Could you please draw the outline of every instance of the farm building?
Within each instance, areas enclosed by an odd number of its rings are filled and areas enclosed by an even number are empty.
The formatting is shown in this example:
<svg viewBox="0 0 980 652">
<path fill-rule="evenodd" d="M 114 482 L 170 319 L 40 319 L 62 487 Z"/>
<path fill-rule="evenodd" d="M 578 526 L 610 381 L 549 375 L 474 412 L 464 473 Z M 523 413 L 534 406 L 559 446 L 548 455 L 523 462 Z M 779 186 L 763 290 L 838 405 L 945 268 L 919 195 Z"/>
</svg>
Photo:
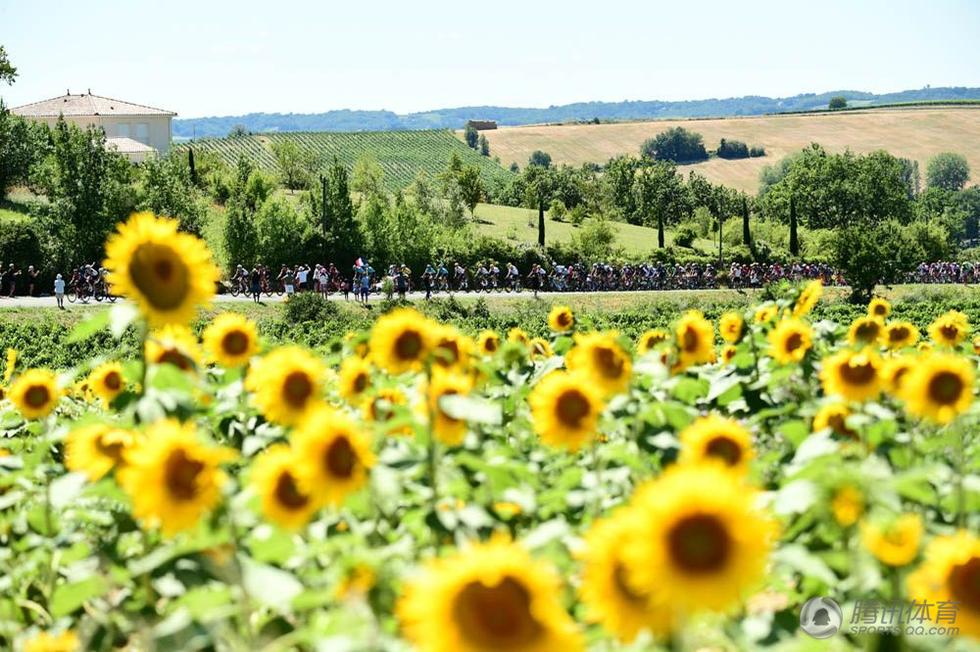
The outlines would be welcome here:
<svg viewBox="0 0 980 652">
<path fill-rule="evenodd" d="M 493 130 L 497 129 L 497 122 L 494 120 L 468 120 L 466 124 L 467 127 L 473 127 L 476 131 L 487 130 Z"/>
<path fill-rule="evenodd" d="M 174 112 L 95 95 L 90 92 L 82 94 L 71 94 L 69 89 L 66 95 L 13 108 L 11 112 L 17 115 L 54 126 L 61 115 L 65 120 L 82 128 L 93 126 L 101 127 L 106 134 L 107 146 L 118 151 L 132 161 L 139 162 L 156 153 L 165 154 L 171 146 L 171 124 Z"/>
</svg>

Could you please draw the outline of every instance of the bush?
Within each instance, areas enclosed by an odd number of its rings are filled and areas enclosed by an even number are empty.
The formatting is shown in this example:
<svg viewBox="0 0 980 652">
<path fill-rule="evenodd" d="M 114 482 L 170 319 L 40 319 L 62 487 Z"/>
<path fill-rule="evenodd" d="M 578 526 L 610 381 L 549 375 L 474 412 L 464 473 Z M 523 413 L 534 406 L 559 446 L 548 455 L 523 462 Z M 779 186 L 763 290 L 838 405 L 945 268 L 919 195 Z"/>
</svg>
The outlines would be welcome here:
<svg viewBox="0 0 980 652">
<path fill-rule="evenodd" d="M 725 159 L 737 159 L 748 158 L 750 155 L 750 151 L 747 145 L 743 142 L 735 140 L 727 140 L 722 137 L 717 152 L 718 157 Z"/>
<path fill-rule="evenodd" d="M 39 266 L 44 259 L 41 248 L 41 242 L 34 224 L 30 219 L 0 219 L 0 260 L 5 267 L 14 262 L 18 269 L 24 270 L 29 265 Z M 48 277 L 51 270 L 43 270 Z"/>
<path fill-rule="evenodd" d="M 760 146 L 752 146 L 749 150 L 749 156 L 754 158 L 755 157 L 762 157 L 766 155 L 764 147 Z"/>
<path fill-rule="evenodd" d="M 843 96 L 835 96 L 830 99 L 828 106 L 829 110 L 836 110 L 846 108 L 847 104 L 847 99 Z"/>
<path fill-rule="evenodd" d="M 656 160 L 671 161 L 677 163 L 686 163 L 704 160 L 708 158 L 708 153 L 704 146 L 701 134 L 689 131 L 681 127 L 673 127 L 644 142 L 641 148 L 641 155 Z"/>
<path fill-rule="evenodd" d="M 698 237 L 697 233 L 693 227 L 689 225 L 682 225 L 675 233 L 673 240 L 674 245 L 685 248 L 691 248 Z"/>
<path fill-rule="evenodd" d="M 283 305 L 283 321 L 290 324 L 295 324 L 307 322 L 322 323 L 336 318 L 339 311 L 337 305 L 316 292 L 301 292 L 290 297 Z"/>
</svg>

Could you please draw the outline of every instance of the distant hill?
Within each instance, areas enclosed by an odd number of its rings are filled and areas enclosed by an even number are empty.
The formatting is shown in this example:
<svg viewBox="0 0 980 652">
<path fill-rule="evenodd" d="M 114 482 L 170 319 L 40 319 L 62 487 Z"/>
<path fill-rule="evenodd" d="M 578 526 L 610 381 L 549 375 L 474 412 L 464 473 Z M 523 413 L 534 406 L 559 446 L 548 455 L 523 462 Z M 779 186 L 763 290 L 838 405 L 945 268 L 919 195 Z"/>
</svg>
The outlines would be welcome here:
<svg viewBox="0 0 980 652">
<path fill-rule="evenodd" d="M 815 94 L 811 93 L 782 98 L 772 98 L 760 96 L 682 101 L 638 101 L 577 103 L 545 108 L 519 108 L 495 106 L 477 106 L 450 108 L 401 115 L 386 110 L 338 110 L 312 114 L 253 113 L 242 115 L 174 120 L 174 136 L 181 139 L 225 136 L 238 124 L 253 132 L 338 131 L 384 131 L 462 128 L 468 119 L 490 119 L 507 126 L 593 120 L 638 120 L 656 118 L 676 118 L 744 116 L 825 109 L 831 97 L 842 95 L 853 105 L 866 106 L 904 102 L 948 100 L 980 100 L 980 88 L 954 87 L 938 87 L 881 94 L 844 90 Z"/>
<path fill-rule="evenodd" d="M 275 169 L 276 161 L 271 149 L 273 142 L 289 140 L 314 154 L 324 164 L 335 158 L 350 169 L 360 157 L 372 156 L 383 169 L 385 185 L 393 190 L 409 185 L 420 172 L 426 172 L 432 179 L 445 170 L 452 154 L 456 154 L 464 164 L 478 166 L 484 183 L 490 186 L 505 182 L 512 177 L 513 173 L 467 146 L 449 130 L 417 130 L 396 132 L 323 132 L 271 133 L 222 138 L 207 138 L 176 146 L 181 150 L 191 146 L 197 151 L 213 152 L 232 165 L 243 155 L 251 158 L 264 169 Z"/>
</svg>

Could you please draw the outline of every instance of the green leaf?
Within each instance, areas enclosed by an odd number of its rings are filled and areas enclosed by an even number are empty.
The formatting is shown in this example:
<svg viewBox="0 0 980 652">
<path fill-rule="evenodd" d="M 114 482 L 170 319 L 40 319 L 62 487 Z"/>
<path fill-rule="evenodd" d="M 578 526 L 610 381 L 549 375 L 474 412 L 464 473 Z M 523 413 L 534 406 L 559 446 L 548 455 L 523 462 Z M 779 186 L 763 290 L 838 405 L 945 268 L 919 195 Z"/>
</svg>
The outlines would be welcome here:
<svg viewBox="0 0 980 652">
<path fill-rule="evenodd" d="M 89 338 L 96 333 L 106 328 L 109 324 L 110 317 L 109 311 L 103 310 L 99 310 L 76 325 L 69 334 L 65 341 L 69 343 L 79 342 Z"/>
<path fill-rule="evenodd" d="M 87 476 L 79 471 L 61 476 L 50 483 L 50 497 L 51 505 L 58 509 L 63 508 L 72 502 L 81 492 L 87 482 Z"/>
<path fill-rule="evenodd" d="M 116 340 L 120 340 L 128 327 L 140 316 L 137 307 L 132 303 L 125 301 L 117 304 L 110 308 L 108 320 L 110 331 Z"/>
<path fill-rule="evenodd" d="M 491 425 L 499 425 L 502 421 L 502 412 L 499 404 L 486 399 L 460 395 L 446 395 L 439 398 L 439 406 L 441 410 L 454 419 L 467 421 L 473 423 L 479 423 Z"/>
<path fill-rule="evenodd" d="M 108 591 L 108 584 L 102 577 L 94 575 L 86 579 L 70 583 L 63 584 L 56 587 L 53 594 L 50 610 L 54 617 L 59 617 L 72 613 L 81 607 L 86 601 L 100 597 Z"/>
<path fill-rule="evenodd" d="M 786 544 L 776 550 L 773 556 L 775 562 L 783 564 L 799 572 L 805 576 L 809 576 L 815 578 L 829 586 L 836 585 L 837 577 L 824 561 L 810 552 L 807 548 L 799 544 Z"/>
<path fill-rule="evenodd" d="M 243 584 L 250 597 L 264 605 L 277 611 L 289 611 L 292 600 L 303 591 L 303 586 L 295 576 L 284 570 L 257 562 L 246 556 L 238 555 L 243 569 Z"/>
</svg>

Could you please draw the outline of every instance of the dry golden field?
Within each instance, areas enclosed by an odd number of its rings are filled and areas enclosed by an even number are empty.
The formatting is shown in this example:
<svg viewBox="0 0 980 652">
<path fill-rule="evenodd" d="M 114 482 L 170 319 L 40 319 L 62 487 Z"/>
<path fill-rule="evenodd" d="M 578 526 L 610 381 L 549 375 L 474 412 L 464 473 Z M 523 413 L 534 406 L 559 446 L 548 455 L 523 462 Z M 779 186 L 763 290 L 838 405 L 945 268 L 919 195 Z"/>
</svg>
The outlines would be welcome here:
<svg viewBox="0 0 980 652">
<path fill-rule="evenodd" d="M 765 147 L 766 157 L 738 160 L 713 159 L 681 169 L 695 168 L 712 180 L 753 193 L 757 192 L 759 171 L 764 165 L 774 163 L 787 154 L 816 141 L 833 151 L 851 150 L 862 153 L 884 148 L 895 155 L 918 160 L 923 179 L 928 158 L 942 151 L 956 151 L 967 157 L 973 172 L 973 184 L 980 180 L 980 107 L 883 109 L 826 114 L 744 117 L 696 120 L 671 120 L 589 125 L 551 125 L 512 127 L 482 132 L 489 139 L 492 155 L 499 156 L 505 167 L 515 161 L 523 167 L 532 152 L 539 149 L 548 152 L 556 163 L 580 164 L 587 162 L 603 163 L 615 155 L 637 154 L 643 141 L 670 127 L 681 126 L 701 133 L 709 150 L 715 149 L 722 137 Z"/>
</svg>

